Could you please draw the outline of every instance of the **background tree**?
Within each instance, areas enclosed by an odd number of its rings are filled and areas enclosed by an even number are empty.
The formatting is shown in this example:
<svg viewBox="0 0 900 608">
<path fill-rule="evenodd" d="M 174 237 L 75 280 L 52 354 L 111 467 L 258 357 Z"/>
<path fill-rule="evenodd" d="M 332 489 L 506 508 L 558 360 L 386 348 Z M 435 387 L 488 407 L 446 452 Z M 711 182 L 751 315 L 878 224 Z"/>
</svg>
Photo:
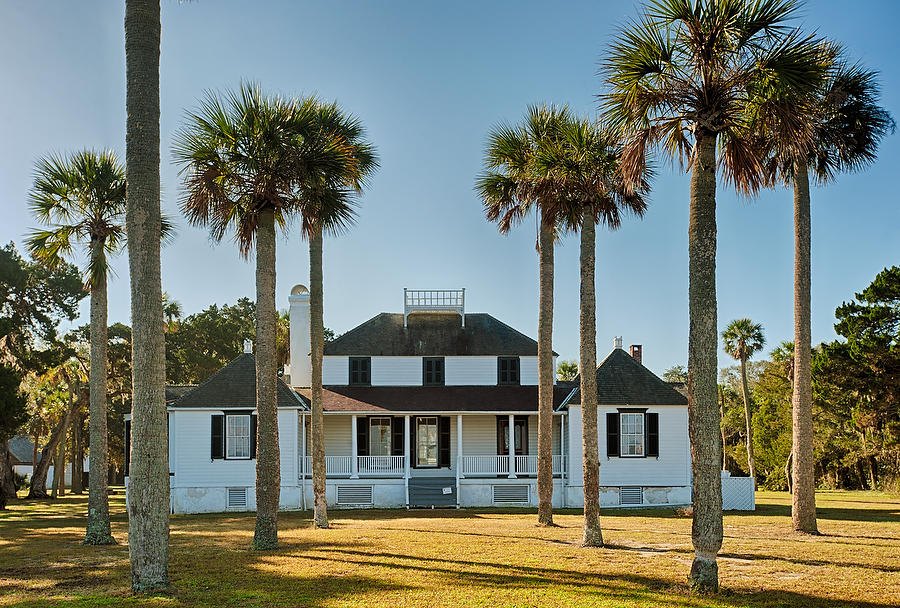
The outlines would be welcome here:
<svg viewBox="0 0 900 608">
<path fill-rule="evenodd" d="M 675 383 L 683 383 L 687 382 L 687 371 L 685 367 L 681 365 L 675 365 L 667 369 L 663 374 L 663 378 L 666 382 Z"/>
<path fill-rule="evenodd" d="M 163 292 L 163 313 L 165 321 L 165 331 L 168 333 L 176 330 L 183 314 L 181 304 L 177 301 L 171 298 L 167 292 Z"/>
<path fill-rule="evenodd" d="M 159 68 L 161 24 L 159 0 L 127 0 L 125 9 L 127 202 L 126 217 L 131 295 L 131 314 L 133 334 L 133 394 L 129 502 L 129 544 L 132 589 L 138 593 L 168 587 L 169 493 L 169 473 L 165 399 L 165 365 L 160 252 L 160 237 L 163 225 L 160 205 Z"/>
<path fill-rule="evenodd" d="M 286 230 L 289 221 L 300 214 L 306 187 L 340 162 L 343 151 L 331 146 L 324 150 L 316 145 L 318 100 L 312 97 L 296 100 L 265 96 L 255 85 L 242 85 L 237 92 L 222 95 L 210 94 L 197 110 L 189 114 L 186 125 L 177 135 L 173 151 L 185 178 L 181 209 L 193 225 L 209 226 L 211 237 L 218 242 L 232 229 L 241 254 L 247 257 L 255 248 L 256 260 L 256 368 L 258 456 L 256 462 L 257 517 L 253 545 L 258 550 L 277 548 L 277 519 L 280 491 L 280 465 L 276 395 L 277 371 L 276 367 L 275 246 L 276 227 Z"/>
<path fill-rule="evenodd" d="M 21 390 L 22 376 L 11 365 L 0 364 L 0 510 L 4 510 L 9 499 L 17 499 L 13 470 L 10 462 L 9 441 L 28 420 L 27 397 Z"/>
<path fill-rule="evenodd" d="M 753 429 L 750 393 L 747 384 L 747 373 L 746 369 L 747 361 L 764 346 L 765 342 L 762 325 L 757 323 L 753 323 L 748 317 L 732 321 L 722 333 L 723 345 L 726 352 L 740 362 L 742 397 L 743 395 L 746 429 L 746 443 L 749 477 L 756 477 L 753 448 Z"/>
<path fill-rule="evenodd" d="M 622 29 L 602 65 L 610 89 L 602 97 L 603 119 L 622 132 L 625 143 L 621 170 L 636 185 L 643 178 L 648 150 L 661 147 L 670 158 L 678 158 L 691 172 L 689 243 L 689 299 L 688 396 L 694 489 L 692 537 L 695 553 L 689 579 L 693 590 L 716 591 L 718 587 L 717 555 L 722 543 L 719 413 L 717 398 L 717 308 L 715 282 L 716 233 L 716 166 L 742 192 L 753 193 L 763 184 L 762 160 L 757 148 L 757 133 L 747 130 L 752 118 L 759 115 L 761 91 L 787 91 L 794 96 L 795 104 L 769 104 L 764 110 L 773 115 L 784 114 L 789 118 L 803 112 L 803 100 L 823 77 L 817 40 L 803 38 L 786 24 L 800 6 L 793 0 L 752 1 L 668 0 L 647 3 L 640 18 Z"/>
<path fill-rule="evenodd" d="M 821 185 L 833 181 L 839 172 L 859 170 L 876 160 L 879 142 L 896 127 L 891 115 L 879 105 L 879 87 L 876 74 L 857 65 L 849 65 L 832 45 L 824 49 L 828 57 L 835 56 L 827 77 L 822 81 L 801 117 L 804 132 L 801 138 L 770 137 L 771 155 L 768 167 L 774 178 L 792 186 L 794 193 L 795 253 L 794 305 L 795 321 L 795 353 L 793 395 L 793 454 L 792 525 L 795 531 L 816 534 L 815 487 L 810 323 L 811 311 L 810 288 L 811 264 L 810 260 L 811 234 L 809 178 L 810 172 Z M 786 128 L 782 122 L 762 119 L 763 128 L 779 136 Z M 775 102 L 785 104 L 793 103 L 792 96 L 787 92 Z"/>
<path fill-rule="evenodd" d="M 322 367 L 325 339 L 323 315 L 324 304 L 322 266 L 324 233 L 340 234 L 353 222 L 355 203 L 378 164 L 374 146 L 365 140 L 365 129 L 359 119 L 342 111 L 336 103 L 317 105 L 315 116 L 315 130 L 307 135 L 305 145 L 316 150 L 315 155 L 325 158 L 333 157 L 332 162 L 322 164 L 316 173 L 297 175 L 301 187 L 303 234 L 309 241 L 310 273 L 311 400 L 312 456 L 314 500 L 314 525 L 320 528 L 328 528 L 327 505 L 325 495 L 326 473 L 324 446 L 324 422 L 322 402 Z"/>
<path fill-rule="evenodd" d="M 644 179 L 636 188 L 623 182 L 618 167 L 621 149 L 613 134 L 591 120 L 571 117 L 563 123 L 559 139 L 540 150 L 537 159 L 538 173 L 549 175 L 546 191 L 560 223 L 567 229 L 581 231 L 580 270 L 580 368 L 586 371 L 581 375 L 582 433 L 583 442 L 584 514 L 583 545 L 588 546 L 603 546 L 599 512 L 599 462 L 596 371 L 597 366 L 596 341 L 595 249 L 596 227 L 598 223 L 613 231 L 620 226 L 622 213 L 629 212 L 641 217 L 646 207 L 643 196 L 650 190 Z"/>
<path fill-rule="evenodd" d="M 66 258 L 74 257 L 79 246 L 86 247 L 88 263 L 83 273 L 86 288 L 90 291 L 91 343 L 89 428 L 91 448 L 89 501 L 85 543 L 97 545 L 114 543 L 110 529 L 107 479 L 108 461 L 106 417 L 107 389 L 107 281 L 109 272 L 108 257 L 122 251 L 125 238 L 125 171 L 112 152 L 81 151 L 69 157 L 51 156 L 38 161 L 34 185 L 29 196 L 32 213 L 47 229 L 33 231 L 27 242 L 31 254 L 51 269 L 58 268 Z M 62 455 L 66 444 L 64 440 L 59 448 Z M 72 387 L 72 399 L 78 388 Z"/>
<path fill-rule="evenodd" d="M 553 187 L 546 170 L 542 173 L 537 164 L 538 156 L 561 137 L 561 127 L 570 117 L 567 107 L 543 106 L 529 106 L 525 119 L 518 126 L 498 125 L 489 134 L 483 162 L 484 172 L 477 178 L 476 188 L 483 201 L 487 220 L 497 222 L 500 233 L 507 233 L 513 225 L 522 222 L 531 210 L 537 214 L 538 230 L 537 249 L 539 257 L 538 386 L 538 452 L 537 481 L 539 501 L 538 508 L 538 522 L 542 525 L 552 525 L 552 423 L 553 379 L 552 342 L 554 245 L 558 230 L 558 218 L 551 207 L 553 203 Z"/>
<path fill-rule="evenodd" d="M 556 375 L 558 380 L 567 381 L 573 381 L 578 377 L 579 371 L 577 360 L 563 360 L 558 363 Z"/>
</svg>

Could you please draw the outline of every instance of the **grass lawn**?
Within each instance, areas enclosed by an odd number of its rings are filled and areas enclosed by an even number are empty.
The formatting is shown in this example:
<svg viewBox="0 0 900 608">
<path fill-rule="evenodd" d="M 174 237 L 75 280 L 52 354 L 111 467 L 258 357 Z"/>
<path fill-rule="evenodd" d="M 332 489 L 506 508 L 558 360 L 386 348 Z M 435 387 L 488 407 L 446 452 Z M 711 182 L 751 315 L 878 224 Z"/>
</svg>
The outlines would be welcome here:
<svg viewBox="0 0 900 608">
<path fill-rule="evenodd" d="M 250 551 L 254 514 L 174 516 L 171 522 L 171 594 L 152 597 L 130 595 L 125 509 L 121 492 L 113 497 L 113 532 L 121 545 L 109 547 L 82 547 L 86 497 L 67 496 L 54 502 L 18 501 L 0 515 L 0 606 L 107 606 L 130 605 L 170 607 L 280 606 L 430 607 L 633 606 L 900 606 L 900 497 L 860 492 L 823 492 L 818 494 L 820 538 L 790 534 L 790 498 L 784 493 L 759 493 L 756 513 L 725 515 L 725 541 L 719 563 L 723 592 L 717 597 L 691 597 L 684 582 L 691 563 L 690 519 L 676 516 L 671 509 L 605 511 L 603 515 L 604 535 L 611 548 L 585 549 L 579 546 L 581 518 L 575 511 L 556 513 L 557 528 L 536 528 L 534 513 L 521 511 L 331 511 L 333 529 L 313 531 L 306 513 L 280 514 L 281 548 L 272 554 Z"/>
</svg>

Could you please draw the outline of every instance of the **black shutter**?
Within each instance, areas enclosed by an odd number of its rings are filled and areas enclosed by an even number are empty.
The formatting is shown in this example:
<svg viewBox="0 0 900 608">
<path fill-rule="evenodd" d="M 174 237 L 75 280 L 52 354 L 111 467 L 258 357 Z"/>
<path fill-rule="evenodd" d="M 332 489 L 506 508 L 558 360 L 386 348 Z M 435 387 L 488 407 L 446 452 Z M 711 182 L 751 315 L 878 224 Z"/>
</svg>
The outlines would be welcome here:
<svg viewBox="0 0 900 608">
<path fill-rule="evenodd" d="M 251 459 L 255 459 L 257 455 L 257 414 L 251 414 L 250 419 L 250 455 Z"/>
<path fill-rule="evenodd" d="M 369 453 L 369 419 L 366 417 L 357 417 L 357 455 L 362 456 L 367 456 Z"/>
<path fill-rule="evenodd" d="M 521 455 L 528 455 L 528 445 L 529 441 L 528 424 L 528 416 L 518 416 L 517 419 L 520 423 L 522 427 L 522 438 Z"/>
<path fill-rule="evenodd" d="M 131 457 L 130 453 L 131 441 L 131 421 L 127 419 L 124 423 L 124 473 L 126 477 L 129 476 L 130 461 Z"/>
<path fill-rule="evenodd" d="M 404 456 L 404 418 L 395 416 L 391 418 L 392 424 L 392 455 L 397 456 Z"/>
<path fill-rule="evenodd" d="M 504 428 L 504 421 L 508 420 L 508 416 L 501 416 L 497 415 L 497 455 L 507 455 L 507 451 L 505 447 L 504 438 L 505 429 Z"/>
<path fill-rule="evenodd" d="M 409 439 L 410 445 L 410 466 L 415 469 L 417 465 L 417 453 L 416 449 L 417 429 L 417 417 L 411 417 L 411 426 Z"/>
<path fill-rule="evenodd" d="M 647 445 L 646 456 L 651 457 L 659 457 L 659 438 L 658 413 L 646 413 L 645 417 L 646 443 Z"/>
<path fill-rule="evenodd" d="M 225 415 L 221 414 L 215 414 L 211 416 L 211 459 L 225 459 Z"/>
<path fill-rule="evenodd" d="M 607 457 L 619 456 L 619 428 L 620 422 L 618 413 L 606 413 L 607 433 Z"/>
<path fill-rule="evenodd" d="M 450 455 L 451 451 L 450 446 L 450 417 L 438 417 L 439 434 L 438 445 L 438 466 L 441 468 L 450 468 Z"/>
</svg>

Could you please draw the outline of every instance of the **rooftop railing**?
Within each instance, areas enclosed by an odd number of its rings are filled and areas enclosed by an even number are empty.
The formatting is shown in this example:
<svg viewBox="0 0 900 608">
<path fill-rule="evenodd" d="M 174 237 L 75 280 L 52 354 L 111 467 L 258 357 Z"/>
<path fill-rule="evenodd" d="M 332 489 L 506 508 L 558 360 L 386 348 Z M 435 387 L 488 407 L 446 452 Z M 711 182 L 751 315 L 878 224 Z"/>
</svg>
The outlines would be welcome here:
<svg viewBox="0 0 900 608">
<path fill-rule="evenodd" d="M 447 311 L 460 313 L 462 321 L 462 326 L 465 327 L 465 289 L 445 290 L 413 290 L 404 288 L 404 327 L 407 327 L 408 316 L 412 312 L 422 311 L 441 312 Z"/>
</svg>

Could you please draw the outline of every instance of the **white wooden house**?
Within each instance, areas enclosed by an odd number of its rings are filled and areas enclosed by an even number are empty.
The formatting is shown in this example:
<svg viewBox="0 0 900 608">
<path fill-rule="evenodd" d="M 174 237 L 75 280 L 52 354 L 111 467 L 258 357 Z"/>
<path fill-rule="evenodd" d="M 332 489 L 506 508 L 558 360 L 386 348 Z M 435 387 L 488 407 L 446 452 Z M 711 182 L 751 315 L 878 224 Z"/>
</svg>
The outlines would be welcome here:
<svg viewBox="0 0 900 608">
<path fill-rule="evenodd" d="M 465 290 L 405 291 L 403 313 L 381 313 L 325 345 L 323 368 L 327 502 L 338 507 L 472 507 L 537 505 L 537 342 L 488 314 L 465 313 Z M 626 354 L 619 342 L 598 367 L 601 501 L 604 505 L 683 505 L 691 502 L 690 461 L 686 397 L 641 365 L 639 345 Z M 172 509 L 175 514 L 255 509 L 255 361 L 249 349 L 197 387 L 174 387 L 168 408 Z M 279 436 L 281 455 L 281 506 L 285 509 L 308 509 L 312 503 L 309 421 L 310 376 L 309 293 L 299 285 L 290 294 L 291 362 L 278 386 Z M 554 386 L 553 445 L 554 507 L 583 506 L 580 395 L 576 383 L 559 383 Z"/>
</svg>

